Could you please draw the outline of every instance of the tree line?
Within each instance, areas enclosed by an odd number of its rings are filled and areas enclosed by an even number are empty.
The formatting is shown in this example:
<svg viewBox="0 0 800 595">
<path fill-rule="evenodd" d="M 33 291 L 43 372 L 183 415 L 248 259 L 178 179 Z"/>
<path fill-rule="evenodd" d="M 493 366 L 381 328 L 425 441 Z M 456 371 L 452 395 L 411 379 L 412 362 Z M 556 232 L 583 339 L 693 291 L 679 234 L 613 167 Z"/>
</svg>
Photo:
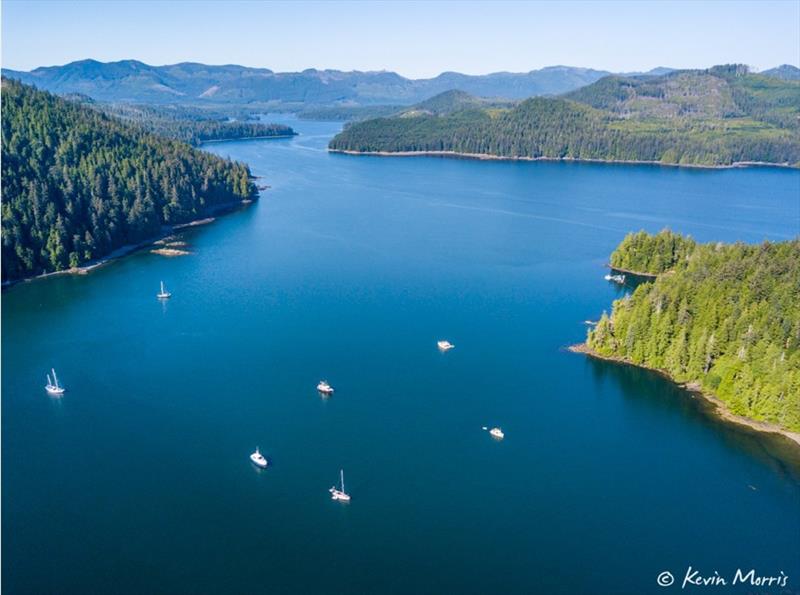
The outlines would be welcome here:
<svg viewBox="0 0 800 595">
<path fill-rule="evenodd" d="M 140 126 L 147 131 L 157 135 L 174 139 L 196 146 L 208 141 L 217 140 L 230 140 L 251 138 L 292 136 L 297 134 L 291 127 L 281 124 L 261 122 L 244 119 L 234 119 L 221 114 L 209 113 L 203 109 L 184 106 L 151 106 L 117 103 L 93 104 L 96 108 L 124 122 Z"/>
<path fill-rule="evenodd" d="M 248 166 L 193 149 L 187 144 L 148 133 L 140 127 L 124 124 L 97 111 L 4 78 L 2 84 L 2 277 L 4 281 L 73 267 L 102 256 L 124 245 L 138 242 L 158 234 L 163 226 L 185 222 L 201 216 L 216 206 L 255 197 L 256 192 Z"/>
<path fill-rule="evenodd" d="M 330 149 L 363 152 L 440 151 L 493 155 L 516 158 L 587 159 L 623 161 L 646 161 L 672 164 L 716 166 L 748 161 L 800 165 L 800 142 L 796 132 L 745 119 L 709 121 L 687 119 L 670 122 L 623 120 L 572 100 L 549 98 L 532 98 L 509 110 L 467 110 L 444 115 L 420 115 L 413 117 L 379 118 L 351 124 L 330 142 Z"/>
<path fill-rule="evenodd" d="M 611 261 L 634 263 L 655 272 L 670 271 L 639 287 L 630 295 L 614 302 L 610 316 L 604 313 L 596 327 L 588 333 L 587 344 L 595 352 L 666 372 L 678 382 L 695 382 L 721 399 L 732 412 L 752 419 L 769 422 L 793 431 L 800 431 L 800 239 L 776 243 L 766 242 L 758 245 L 680 242 L 664 233 L 654 236 L 641 233 L 625 239 Z"/>
</svg>

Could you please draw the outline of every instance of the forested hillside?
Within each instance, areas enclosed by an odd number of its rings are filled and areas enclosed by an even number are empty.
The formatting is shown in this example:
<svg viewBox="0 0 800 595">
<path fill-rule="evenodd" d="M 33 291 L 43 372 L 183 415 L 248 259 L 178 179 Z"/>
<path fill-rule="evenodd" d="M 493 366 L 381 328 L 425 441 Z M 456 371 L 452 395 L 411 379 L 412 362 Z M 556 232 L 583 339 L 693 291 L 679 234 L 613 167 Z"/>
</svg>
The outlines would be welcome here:
<svg viewBox="0 0 800 595">
<path fill-rule="evenodd" d="M 203 215 L 210 207 L 254 197 L 255 190 L 248 167 L 193 149 L 185 143 L 165 139 L 119 122 L 93 109 L 70 102 L 13 81 L 2 79 L 2 277 L 4 281 L 75 266 L 108 253 L 121 246 L 141 241 L 158 233 L 163 225 L 185 222 Z"/>
<path fill-rule="evenodd" d="M 245 120 L 232 120 L 224 115 L 216 115 L 200 108 L 192 108 L 184 106 L 152 106 L 125 104 L 99 104 L 96 108 L 122 121 L 140 126 L 152 133 L 182 141 L 197 146 L 210 140 L 228 140 L 252 138 L 292 136 L 296 134 L 292 128 L 286 125 Z"/>
<path fill-rule="evenodd" d="M 587 345 L 596 353 L 667 372 L 678 382 L 696 382 L 723 401 L 732 412 L 753 419 L 773 423 L 793 431 L 800 431 L 800 240 L 756 245 L 711 243 L 699 245 L 689 240 L 676 244 L 666 233 L 655 236 L 637 234 L 626 239 L 612 257 L 612 261 L 635 263 L 654 271 L 669 270 L 654 281 L 638 286 L 632 295 L 615 301 L 610 317 L 604 314 L 595 328 L 588 333 Z"/>
<path fill-rule="evenodd" d="M 486 107 L 458 96 L 458 102 L 466 108 L 439 111 L 411 110 L 397 116 L 364 121 L 351 125 L 331 141 L 330 149 L 360 152 L 410 152 L 445 151 L 515 158 L 585 159 L 624 161 L 642 161 L 689 165 L 728 165 L 741 162 L 759 162 L 800 165 L 800 82 L 749 74 L 743 66 L 725 66 L 702 71 L 678 71 L 659 76 L 637 77 L 608 77 L 560 98 L 531 98 L 512 108 Z"/>
<path fill-rule="evenodd" d="M 611 266 L 616 269 L 649 275 L 656 275 L 671 270 L 677 265 L 686 261 L 694 251 L 697 243 L 690 237 L 686 237 L 665 229 L 653 236 L 643 231 L 628 234 L 611 256 L 610 261 Z"/>
</svg>

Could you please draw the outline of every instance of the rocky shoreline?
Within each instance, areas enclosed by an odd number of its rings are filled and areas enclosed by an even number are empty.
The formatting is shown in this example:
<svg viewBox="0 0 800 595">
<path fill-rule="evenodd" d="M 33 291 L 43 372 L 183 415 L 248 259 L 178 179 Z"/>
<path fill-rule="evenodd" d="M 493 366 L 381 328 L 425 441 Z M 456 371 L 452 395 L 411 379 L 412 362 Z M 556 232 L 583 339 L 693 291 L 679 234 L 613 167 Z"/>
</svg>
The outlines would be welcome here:
<svg viewBox="0 0 800 595">
<path fill-rule="evenodd" d="M 719 418 L 731 423 L 738 424 L 763 433 L 779 434 L 793 442 L 795 447 L 800 448 L 800 433 L 793 432 L 771 423 L 754 420 L 731 412 L 725 403 L 713 394 L 703 390 L 699 383 L 681 383 L 677 381 L 669 374 L 663 370 L 643 366 L 615 356 L 605 356 L 594 351 L 585 342 L 567 347 L 570 352 L 582 354 L 595 358 L 638 367 L 660 373 L 678 385 L 701 397 L 714 406 L 714 412 Z"/>
<path fill-rule="evenodd" d="M 16 284 L 58 275 L 73 274 L 84 275 L 113 261 L 152 245 L 182 229 L 208 224 L 216 220 L 215 215 L 232 211 L 239 207 L 246 206 L 253 202 L 250 198 L 245 200 L 222 204 L 208 209 L 203 217 L 186 223 L 164 226 L 159 234 L 135 244 L 131 244 L 122 246 L 104 256 L 77 267 L 44 273 L 32 276 L 3 282 L 2 288 L 6 289 Z"/>
<path fill-rule="evenodd" d="M 514 156 L 504 156 L 481 153 L 467 153 L 452 151 L 359 151 L 344 149 L 336 149 L 328 148 L 328 152 L 341 154 L 390 157 L 404 157 L 433 156 L 495 161 L 531 161 L 576 162 L 639 165 L 655 165 L 671 167 L 681 167 L 703 169 L 727 169 L 749 167 L 760 167 L 797 168 L 788 163 L 774 163 L 749 161 L 737 162 L 727 165 L 712 165 L 669 163 L 659 161 L 645 160 L 618 160 L 563 157 L 565 158 Z"/>
</svg>

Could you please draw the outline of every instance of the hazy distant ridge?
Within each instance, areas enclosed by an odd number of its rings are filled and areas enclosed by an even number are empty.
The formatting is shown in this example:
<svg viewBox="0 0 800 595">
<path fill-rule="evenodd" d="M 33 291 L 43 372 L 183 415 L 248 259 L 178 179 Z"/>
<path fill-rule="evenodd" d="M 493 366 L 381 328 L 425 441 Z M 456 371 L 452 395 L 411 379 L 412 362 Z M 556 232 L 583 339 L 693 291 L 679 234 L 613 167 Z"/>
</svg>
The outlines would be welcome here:
<svg viewBox="0 0 800 595">
<path fill-rule="evenodd" d="M 29 72 L 3 70 L 4 75 L 55 93 L 81 93 L 100 101 L 117 101 L 163 103 L 243 103 L 271 101 L 312 104 L 412 104 L 445 91 L 456 89 L 478 96 L 520 99 L 535 95 L 561 94 L 594 82 L 612 73 L 600 70 L 563 66 L 552 66 L 524 73 L 501 72 L 484 75 L 469 75 L 448 71 L 430 79 L 410 79 L 393 72 L 382 71 L 370 72 L 311 69 L 294 73 L 278 73 L 268 69 L 228 65 L 212 66 L 195 63 L 153 66 L 134 60 L 104 63 L 93 60 L 82 60 L 61 66 L 41 67 Z M 671 69 L 659 68 L 652 72 L 660 74 Z"/>
</svg>

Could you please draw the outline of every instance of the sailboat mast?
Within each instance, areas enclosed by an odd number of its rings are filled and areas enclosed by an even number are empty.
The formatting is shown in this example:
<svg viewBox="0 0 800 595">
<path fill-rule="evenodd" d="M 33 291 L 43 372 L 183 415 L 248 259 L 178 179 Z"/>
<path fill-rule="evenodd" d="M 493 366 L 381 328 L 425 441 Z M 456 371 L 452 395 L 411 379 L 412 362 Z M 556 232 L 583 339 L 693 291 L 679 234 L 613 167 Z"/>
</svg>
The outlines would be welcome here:
<svg viewBox="0 0 800 595">
<path fill-rule="evenodd" d="M 54 369 L 55 368 L 51 369 L 53 376 L 54 384 L 57 389 L 58 387 L 58 382 L 56 374 Z"/>
<path fill-rule="evenodd" d="M 341 484 L 341 490 L 344 494 L 345 491 L 344 488 L 343 473 L 343 469 L 340 470 Z"/>
<path fill-rule="evenodd" d="M 49 373 L 47 376 L 47 386 L 52 386 L 52 382 Z"/>
</svg>

